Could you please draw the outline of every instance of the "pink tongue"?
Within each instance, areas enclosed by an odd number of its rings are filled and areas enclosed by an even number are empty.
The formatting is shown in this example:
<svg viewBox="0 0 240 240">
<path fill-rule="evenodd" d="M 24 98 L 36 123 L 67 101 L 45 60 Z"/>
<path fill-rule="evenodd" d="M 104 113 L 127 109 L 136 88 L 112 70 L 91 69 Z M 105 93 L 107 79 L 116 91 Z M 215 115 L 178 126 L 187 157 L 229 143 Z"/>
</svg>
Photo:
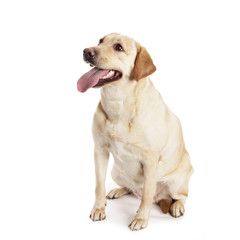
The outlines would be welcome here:
<svg viewBox="0 0 240 240">
<path fill-rule="evenodd" d="M 105 76 L 109 71 L 110 70 L 105 70 L 99 69 L 95 67 L 93 69 L 86 73 L 79 79 L 77 83 L 77 87 L 78 91 L 83 92 L 87 91 L 90 88 L 96 85 L 101 77 Z"/>
</svg>

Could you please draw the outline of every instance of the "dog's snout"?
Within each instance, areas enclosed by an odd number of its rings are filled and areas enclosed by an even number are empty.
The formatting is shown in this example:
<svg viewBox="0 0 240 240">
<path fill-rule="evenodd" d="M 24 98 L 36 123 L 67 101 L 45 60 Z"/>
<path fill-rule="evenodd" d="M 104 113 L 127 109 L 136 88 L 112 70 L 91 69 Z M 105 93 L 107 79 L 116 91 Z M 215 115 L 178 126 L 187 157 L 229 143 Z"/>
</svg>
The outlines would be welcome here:
<svg viewBox="0 0 240 240">
<path fill-rule="evenodd" d="M 85 55 L 92 58 L 96 55 L 95 50 L 92 48 L 86 48 L 86 50 L 85 48 L 83 52 L 84 54 Z"/>
<path fill-rule="evenodd" d="M 88 62 L 92 60 L 96 55 L 96 50 L 93 48 L 87 48 L 83 50 L 83 54 L 84 60 Z"/>
</svg>

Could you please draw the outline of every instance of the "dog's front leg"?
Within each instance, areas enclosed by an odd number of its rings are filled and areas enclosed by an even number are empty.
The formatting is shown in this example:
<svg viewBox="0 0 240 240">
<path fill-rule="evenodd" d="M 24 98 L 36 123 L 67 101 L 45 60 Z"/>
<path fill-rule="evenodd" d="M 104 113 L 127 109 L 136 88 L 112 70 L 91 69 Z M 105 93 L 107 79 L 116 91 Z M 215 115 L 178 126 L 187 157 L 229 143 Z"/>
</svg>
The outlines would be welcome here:
<svg viewBox="0 0 240 240">
<path fill-rule="evenodd" d="M 148 160 L 150 161 L 146 161 L 143 165 L 144 177 L 144 181 L 143 194 L 141 199 L 141 203 L 136 215 L 132 222 L 130 223 L 129 228 L 132 230 L 140 230 L 146 227 L 147 226 L 150 212 L 153 202 L 154 195 L 156 191 L 156 182 L 157 166 L 157 162 L 159 161 L 155 161 L 155 159 Z"/>
<path fill-rule="evenodd" d="M 94 221 L 102 220 L 106 218 L 105 211 L 106 200 L 105 189 L 105 182 L 107 169 L 109 156 L 109 153 L 105 148 L 101 147 L 97 147 L 95 146 L 94 154 L 95 168 L 96 181 L 95 196 L 95 203 L 90 215 L 90 218 Z"/>
</svg>

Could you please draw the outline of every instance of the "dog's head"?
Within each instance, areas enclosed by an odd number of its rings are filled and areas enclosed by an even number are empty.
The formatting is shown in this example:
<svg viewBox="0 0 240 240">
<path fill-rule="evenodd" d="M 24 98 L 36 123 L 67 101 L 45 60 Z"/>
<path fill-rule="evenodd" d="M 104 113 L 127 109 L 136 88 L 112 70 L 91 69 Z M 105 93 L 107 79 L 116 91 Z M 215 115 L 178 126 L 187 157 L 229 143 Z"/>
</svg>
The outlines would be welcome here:
<svg viewBox="0 0 240 240">
<path fill-rule="evenodd" d="M 88 63 L 95 68 L 93 69 L 83 75 L 78 81 L 77 87 L 80 92 L 84 92 L 88 89 L 92 87 L 101 87 L 113 83 L 122 79 L 126 79 L 139 81 L 139 80 L 148 76 L 154 72 L 156 68 L 147 50 L 138 43 L 132 39 L 128 37 L 119 34 L 113 33 L 100 39 L 99 44 L 94 47 L 84 49 L 83 54 L 84 61 Z"/>
</svg>

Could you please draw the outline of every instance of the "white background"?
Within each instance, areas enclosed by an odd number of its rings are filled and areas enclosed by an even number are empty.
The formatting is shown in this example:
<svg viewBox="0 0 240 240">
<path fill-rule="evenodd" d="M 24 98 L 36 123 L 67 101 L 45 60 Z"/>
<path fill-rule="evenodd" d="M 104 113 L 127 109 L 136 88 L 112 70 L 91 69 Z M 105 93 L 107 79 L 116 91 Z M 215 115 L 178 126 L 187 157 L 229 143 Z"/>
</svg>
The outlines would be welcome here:
<svg viewBox="0 0 240 240">
<path fill-rule="evenodd" d="M 198 1 L 138 1 L 77 1 L 1 1 L 0 6 L 0 170 L 0 239 L 105 239 L 125 238 L 154 239 L 239 239 L 239 206 L 240 118 L 239 108 L 240 102 L 240 12 L 239 1 L 204 0 Z M 153 206 L 147 230 L 132 233 L 127 227 L 134 216 L 140 202 L 135 197 L 127 196 L 120 199 L 109 201 L 106 211 L 107 219 L 102 222 L 93 223 L 88 217 L 94 202 L 94 184 L 93 143 L 91 135 L 91 123 L 93 114 L 100 97 L 99 90 L 90 89 L 83 95 L 76 90 L 76 83 L 79 77 L 90 69 L 82 60 L 82 49 L 96 45 L 101 37 L 112 32 L 119 32 L 134 38 L 147 48 L 158 69 L 151 78 L 167 104 L 178 116 L 182 123 L 185 140 L 195 171 L 190 183 L 190 191 L 186 206 L 186 215 L 178 220 L 162 214 L 159 208 Z M 115 186 L 111 179 L 109 170 L 106 185 L 108 191 Z"/>
</svg>

